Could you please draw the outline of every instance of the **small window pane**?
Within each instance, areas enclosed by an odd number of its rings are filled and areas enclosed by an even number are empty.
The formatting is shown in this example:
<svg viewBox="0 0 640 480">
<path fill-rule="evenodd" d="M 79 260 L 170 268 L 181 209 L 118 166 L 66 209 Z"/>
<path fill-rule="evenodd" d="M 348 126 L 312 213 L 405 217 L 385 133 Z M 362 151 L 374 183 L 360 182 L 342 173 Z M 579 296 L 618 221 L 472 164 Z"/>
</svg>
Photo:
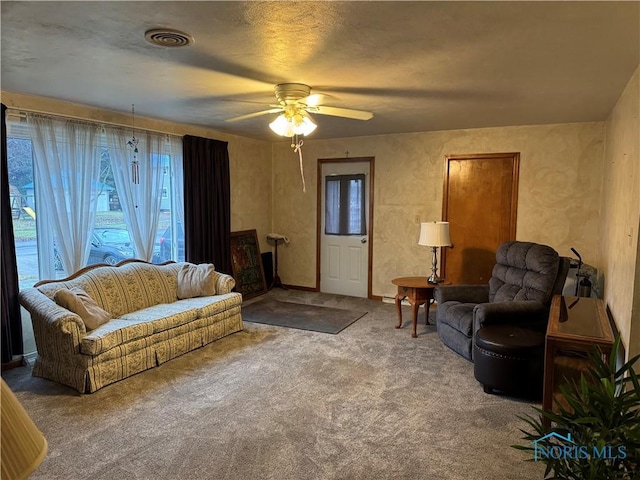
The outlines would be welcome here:
<svg viewBox="0 0 640 480">
<path fill-rule="evenodd" d="M 365 175 L 359 174 L 357 175 L 342 175 L 326 177 L 325 200 L 325 234 L 334 235 L 366 235 L 365 195 L 364 186 Z"/>
</svg>

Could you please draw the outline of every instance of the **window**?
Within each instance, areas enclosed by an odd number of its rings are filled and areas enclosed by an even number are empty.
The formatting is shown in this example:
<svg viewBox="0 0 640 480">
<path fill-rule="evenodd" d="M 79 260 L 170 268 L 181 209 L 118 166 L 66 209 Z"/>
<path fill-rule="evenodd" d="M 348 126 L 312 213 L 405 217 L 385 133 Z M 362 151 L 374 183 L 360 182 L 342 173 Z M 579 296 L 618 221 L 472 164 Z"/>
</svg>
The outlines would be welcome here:
<svg viewBox="0 0 640 480">
<path fill-rule="evenodd" d="M 38 181 L 35 177 L 34 152 L 29 125 L 12 111 L 7 117 L 7 151 L 11 201 L 19 283 L 19 288 L 26 288 L 45 278 L 61 278 L 68 275 L 63 269 L 55 238 L 47 229 L 46 222 L 58 217 L 38 219 Z M 106 146 L 106 140 L 101 136 L 97 145 L 100 162 L 100 173 L 91 186 L 96 196 L 96 206 L 95 223 L 90 234 L 90 250 L 87 264 L 104 263 L 112 264 L 124 259 L 136 256 L 130 232 L 121 204 L 122 197 L 119 193 L 114 180 L 112 159 Z M 167 234 L 171 235 L 171 226 L 178 223 L 182 215 L 175 215 L 176 205 L 183 205 L 175 196 L 182 196 L 182 188 L 174 188 L 172 166 L 181 164 L 181 144 L 172 148 L 177 151 L 180 158 L 174 159 L 164 153 L 152 154 L 154 166 L 162 170 L 162 187 L 157 196 L 160 206 L 160 214 L 157 220 L 157 231 L 154 242 L 152 262 L 159 263 L 168 259 L 184 260 L 184 237 L 179 238 L 182 228 L 175 228 L 175 238 L 166 239 Z M 51 242 L 52 248 L 41 248 L 42 241 Z M 49 270 L 41 268 L 46 264 L 52 265 Z M 171 249 L 172 243 L 179 248 Z M 174 137 L 173 142 L 182 141 Z"/>
<path fill-rule="evenodd" d="M 124 195 L 120 195 L 113 174 L 114 165 L 109 154 L 109 150 L 105 147 L 102 158 L 100 181 L 108 195 L 108 209 L 100 201 L 96 218 L 96 226 L 94 230 L 101 229 L 109 229 L 107 241 L 97 248 L 92 246 L 93 258 L 90 263 L 113 263 L 111 258 L 115 257 L 116 262 L 126 258 L 136 257 L 131 236 L 128 230 L 121 202 Z M 160 191 L 160 212 L 157 222 L 157 227 L 152 263 L 161 263 L 168 260 L 184 261 L 184 249 L 175 253 L 171 250 L 172 239 L 167 240 L 166 236 L 171 236 L 171 225 L 179 220 L 175 214 L 174 197 L 180 192 L 174 191 L 174 186 L 171 157 L 170 155 L 155 153 L 150 156 L 154 167 L 162 170 L 162 187 Z M 183 233 L 179 229 L 177 234 L 182 234 L 182 238 L 176 241 L 183 243 Z M 114 237 L 119 237 L 120 241 L 111 241 Z M 114 251 L 114 246 L 125 247 Z M 99 260 L 101 254 L 104 260 Z"/>
<path fill-rule="evenodd" d="M 27 131 L 14 124 L 12 129 L 8 122 L 7 127 L 7 151 L 10 198 L 12 212 L 18 274 L 19 288 L 30 287 L 39 280 L 37 241 L 35 214 L 35 203 L 33 177 L 33 158 L 32 145 Z"/>
<path fill-rule="evenodd" d="M 366 235 L 366 211 L 364 190 L 365 186 L 365 175 L 360 173 L 355 175 L 339 175 L 326 177 L 325 208 L 325 233 L 332 235 Z"/>
</svg>

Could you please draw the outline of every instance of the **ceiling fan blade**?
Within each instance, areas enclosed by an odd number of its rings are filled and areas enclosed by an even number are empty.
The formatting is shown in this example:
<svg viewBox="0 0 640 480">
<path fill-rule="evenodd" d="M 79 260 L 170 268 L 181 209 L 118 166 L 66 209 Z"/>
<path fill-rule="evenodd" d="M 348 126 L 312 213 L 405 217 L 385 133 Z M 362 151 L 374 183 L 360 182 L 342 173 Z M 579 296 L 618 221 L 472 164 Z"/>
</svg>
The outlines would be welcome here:
<svg viewBox="0 0 640 480">
<path fill-rule="evenodd" d="M 360 95 L 399 98 L 414 98 L 437 99 L 452 100 L 457 101 L 465 99 L 477 100 L 480 99 L 495 98 L 495 92 L 475 90 L 452 89 L 441 89 L 429 88 L 425 89 L 409 88 L 359 87 L 345 87 L 317 86 L 314 88 L 325 90 L 341 95 Z M 500 94 L 501 98 L 504 98 L 501 91 Z"/>
<path fill-rule="evenodd" d="M 224 120 L 227 122 L 234 122 L 252 118 L 259 116 L 268 114 L 281 112 L 284 110 L 281 106 L 277 108 L 272 108 L 267 110 L 256 112 L 249 114 L 239 116 Z"/>
<path fill-rule="evenodd" d="M 325 106 L 317 106 L 315 107 L 309 107 L 308 111 L 312 113 L 342 117 L 360 120 L 368 120 L 373 117 L 373 113 L 371 112 L 342 108 L 333 107 Z"/>
<path fill-rule="evenodd" d="M 320 105 L 324 103 L 328 100 L 335 99 L 336 97 L 327 94 L 319 93 L 315 93 L 317 94 L 312 94 L 306 97 L 299 99 L 298 102 L 304 104 L 308 106 L 315 107 Z"/>
</svg>

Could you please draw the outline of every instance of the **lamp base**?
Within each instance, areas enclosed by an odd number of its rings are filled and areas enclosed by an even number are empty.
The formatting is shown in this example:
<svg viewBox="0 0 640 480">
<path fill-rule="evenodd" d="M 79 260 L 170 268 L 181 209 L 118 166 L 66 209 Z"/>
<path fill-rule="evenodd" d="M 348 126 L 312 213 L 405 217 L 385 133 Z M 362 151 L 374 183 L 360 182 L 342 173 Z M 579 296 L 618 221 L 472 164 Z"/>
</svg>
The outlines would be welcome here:
<svg viewBox="0 0 640 480">
<path fill-rule="evenodd" d="M 437 247 L 432 247 L 432 265 L 431 274 L 426 281 L 430 284 L 437 284 L 444 280 L 437 276 Z"/>
</svg>

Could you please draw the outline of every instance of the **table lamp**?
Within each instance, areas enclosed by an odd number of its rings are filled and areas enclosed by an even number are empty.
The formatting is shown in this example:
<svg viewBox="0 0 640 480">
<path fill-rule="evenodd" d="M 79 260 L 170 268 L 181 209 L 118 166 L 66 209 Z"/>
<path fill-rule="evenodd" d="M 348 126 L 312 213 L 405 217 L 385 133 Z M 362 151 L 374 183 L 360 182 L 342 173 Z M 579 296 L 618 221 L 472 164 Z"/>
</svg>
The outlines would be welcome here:
<svg viewBox="0 0 640 480">
<path fill-rule="evenodd" d="M 432 248 L 432 271 L 427 280 L 429 284 L 437 284 L 443 280 L 437 276 L 437 248 L 451 245 L 449 233 L 449 222 L 439 222 L 435 221 L 431 222 L 421 223 L 420 237 L 419 238 L 418 244 L 424 246 L 428 246 Z"/>
<path fill-rule="evenodd" d="M 20 480 L 28 478 L 36 469 L 46 456 L 47 448 L 47 442 L 43 435 L 33 422 L 5 381 L 1 379 L 0 401 L 1 419 L 0 431 L 1 441 L 1 466 L 0 477 L 4 480 Z"/>
</svg>

